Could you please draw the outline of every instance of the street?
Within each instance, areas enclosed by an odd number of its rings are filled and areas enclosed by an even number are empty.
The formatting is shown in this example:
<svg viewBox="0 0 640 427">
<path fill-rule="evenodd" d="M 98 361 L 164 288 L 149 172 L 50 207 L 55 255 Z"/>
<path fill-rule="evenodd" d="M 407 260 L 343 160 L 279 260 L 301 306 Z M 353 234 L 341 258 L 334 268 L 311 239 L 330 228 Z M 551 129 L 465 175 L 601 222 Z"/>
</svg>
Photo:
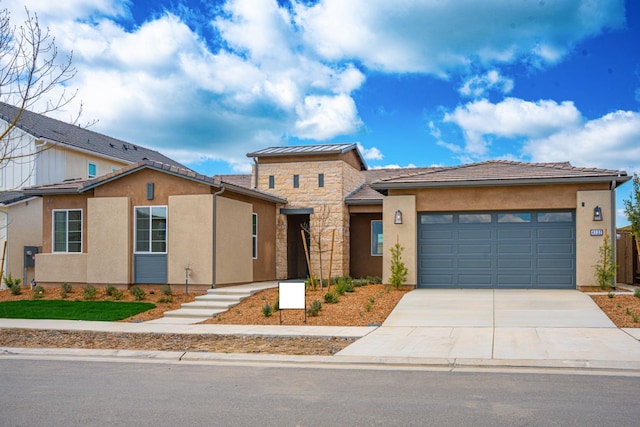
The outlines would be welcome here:
<svg viewBox="0 0 640 427">
<path fill-rule="evenodd" d="M 637 425 L 640 409 L 637 402 L 640 379 L 636 377 L 590 375 L 411 371 L 407 370 L 358 370 L 174 364 L 0 359 L 0 381 L 1 387 L 0 426 L 77 426 L 81 425 L 138 426 L 243 426 L 260 425 L 265 426 L 408 425 L 472 425 L 477 426 L 512 425 L 619 425 Z"/>
</svg>

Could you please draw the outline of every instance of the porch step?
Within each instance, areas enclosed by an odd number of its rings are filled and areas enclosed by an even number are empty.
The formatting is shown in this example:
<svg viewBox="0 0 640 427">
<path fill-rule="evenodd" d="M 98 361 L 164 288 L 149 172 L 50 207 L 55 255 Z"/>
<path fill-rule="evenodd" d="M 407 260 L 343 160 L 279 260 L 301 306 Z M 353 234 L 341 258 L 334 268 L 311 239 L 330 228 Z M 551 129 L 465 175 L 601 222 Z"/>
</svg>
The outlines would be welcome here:
<svg viewBox="0 0 640 427">
<path fill-rule="evenodd" d="M 168 321 L 173 318 L 180 319 L 183 324 L 189 318 L 193 318 L 193 323 L 199 322 L 206 318 L 210 318 L 226 311 L 230 308 L 238 304 L 244 299 L 254 294 L 259 291 L 277 286 L 277 282 L 262 282 L 250 284 L 213 289 L 208 290 L 206 294 L 197 296 L 193 302 L 181 304 L 181 309 L 165 312 L 164 317 Z"/>
</svg>

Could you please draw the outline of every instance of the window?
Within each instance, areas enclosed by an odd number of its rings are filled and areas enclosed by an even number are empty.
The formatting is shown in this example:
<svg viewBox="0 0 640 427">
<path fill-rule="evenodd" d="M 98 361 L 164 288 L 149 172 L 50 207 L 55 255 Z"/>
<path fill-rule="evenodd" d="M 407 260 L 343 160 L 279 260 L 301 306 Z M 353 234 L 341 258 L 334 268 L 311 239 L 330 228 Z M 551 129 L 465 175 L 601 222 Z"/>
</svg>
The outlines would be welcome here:
<svg viewBox="0 0 640 427">
<path fill-rule="evenodd" d="M 504 213 L 502 214 L 498 214 L 498 223 L 531 223 L 531 213 Z"/>
<path fill-rule="evenodd" d="M 88 170 L 87 175 L 89 179 L 94 178 L 97 176 L 97 165 L 94 163 L 88 163 Z"/>
<path fill-rule="evenodd" d="M 148 206 L 146 207 L 135 207 L 135 252 L 166 253 L 167 235 L 167 206 Z"/>
<path fill-rule="evenodd" d="M 275 180 L 273 175 L 269 175 L 268 180 L 268 187 L 271 189 L 275 188 Z"/>
<path fill-rule="evenodd" d="M 53 252 L 66 253 L 78 253 L 82 252 L 82 210 L 53 210 Z"/>
<path fill-rule="evenodd" d="M 253 256 L 252 254 L 253 259 L 257 259 L 258 257 L 258 217 L 256 213 L 252 213 L 252 238 Z"/>
<path fill-rule="evenodd" d="M 537 214 L 537 223 L 546 222 L 573 222 L 573 216 L 571 212 L 542 212 Z"/>
<path fill-rule="evenodd" d="M 449 224 L 453 223 L 453 214 L 423 214 L 420 219 L 422 224 Z"/>
<path fill-rule="evenodd" d="M 371 222 L 371 256 L 383 256 L 383 221 L 376 220 Z"/>
<path fill-rule="evenodd" d="M 490 223 L 492 222 L 492 218 L 491 214 L 459 214 L 459 224 L 477 224 Z"/>
<path fill-rule="evenodd" d="M 324 187 L 324 175 L 325 174 L 321 173 L 319 174 L 318 175 L 318 187 L 320 188 Z"/>
<path fill-rule="evenodd" d="M 297 175 L 293 175 L 293 188 L 299 188 L 299 175 L 295 174 Z"/>
</svg>

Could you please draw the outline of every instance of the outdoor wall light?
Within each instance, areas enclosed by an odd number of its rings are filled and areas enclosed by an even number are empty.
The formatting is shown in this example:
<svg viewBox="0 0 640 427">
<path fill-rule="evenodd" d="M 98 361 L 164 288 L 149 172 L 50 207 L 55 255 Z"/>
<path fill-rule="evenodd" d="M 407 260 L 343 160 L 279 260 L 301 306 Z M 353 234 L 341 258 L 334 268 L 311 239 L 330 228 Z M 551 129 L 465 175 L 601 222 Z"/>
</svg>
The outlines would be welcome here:
<svg viewBox="0 0 640 427">
<path fill-rule="evenodd" d="M 600 207 L 598 206 L 597 205 L 594 209 L 593 217 L 593 221 L 601 221 L 603 220 L 602 211 Z"/>
<path fill-rule="evenodd" d="M 401 224 L 403 223 L 402 216 L 402 212 L 399 210 L 395 211 L 394 224 Z"/>
</svg>

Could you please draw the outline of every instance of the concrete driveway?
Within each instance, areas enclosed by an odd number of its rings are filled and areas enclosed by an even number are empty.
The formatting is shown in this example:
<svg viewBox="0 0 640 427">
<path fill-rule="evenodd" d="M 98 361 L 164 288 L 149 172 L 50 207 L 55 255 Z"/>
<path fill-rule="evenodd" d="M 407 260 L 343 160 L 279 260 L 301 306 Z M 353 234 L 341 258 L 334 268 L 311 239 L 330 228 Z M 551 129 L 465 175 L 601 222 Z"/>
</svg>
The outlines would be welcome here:
<svg viewBox="0 0 640 427">
<path fill-rule="evenodd" d="M 406 294 L 382 326 L 340 352 L 337 356 L 364 356 L 386 358 L 407 358 L 413 360 L 417 358 L 445 359 L 451 364 L 453 359 L 468 359 L 516 361 L 532 360 L 541 361 L 629 361 L 640 362 L 640 341 L 616 327 L 587 295 L 575 290 L 481 290 L 465 289 L 437 290 L 419 289 Z"/>
</svg>

